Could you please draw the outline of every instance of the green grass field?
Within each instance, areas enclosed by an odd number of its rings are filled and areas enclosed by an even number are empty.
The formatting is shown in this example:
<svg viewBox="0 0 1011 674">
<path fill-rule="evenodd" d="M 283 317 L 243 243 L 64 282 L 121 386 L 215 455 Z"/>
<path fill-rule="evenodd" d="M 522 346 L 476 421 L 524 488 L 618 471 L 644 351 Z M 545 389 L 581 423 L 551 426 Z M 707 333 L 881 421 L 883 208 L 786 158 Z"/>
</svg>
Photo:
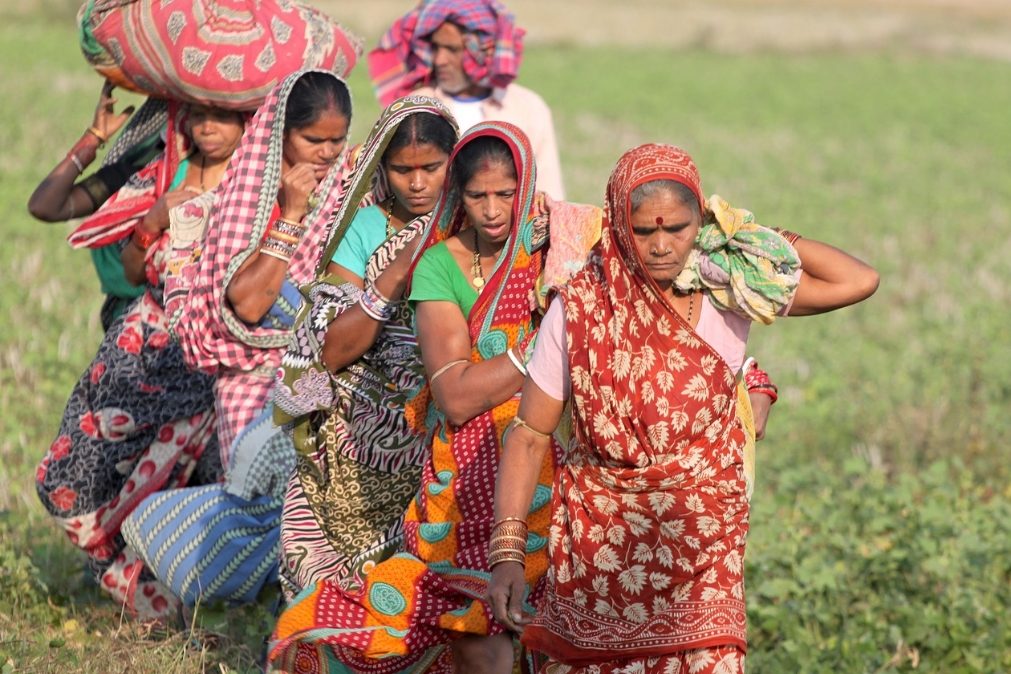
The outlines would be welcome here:
<svg viewBox="0 0 1011 674">
<path fill-rule="evenodd" d="M 882 274 L 881 289 L 868 303 L 827 316 L 792 320 L 753 330 L 751 350 L 782 390 L 760 454 L 748 560 L 750 672 L 1011 672 L 1011 640 L 1005 618 L 1011 607 L 1011 492 L 1006 450 L 1011 438 L 1011 364 L 1005 356 L 1011 281 L 1011 79 L 1008 64 L 957 57 L 929 57 L 906 52 L 720 55 L 708 52 L 536 46 L 528 49 L 522 80 L 543 95 L 553 108 L 571 200 L 600 203 L 608 173 L 622 150 L 643 141 L 673 141 L 692 151 L 701 168 L 705 188 L 755 212 L 759 220 L 837 244 L 874 264 Z M 185 633 L 150 632 L 131 623 L 84 578 L 82 558 L 45 514 L 34 493 L 34 469 L 57 428 L 66 397 L 100 342 L 98 287 L 87 255 L 64 244 L 70 226 L 35 222 L 24 208 L 31 191 L 88 124 L 100 83 L 79 55 L 71 19 L 49 9 L 0 26 L 0 67 L 6 100 L 0 111 L 0 203 L 6 216 L 0 297 L 0 588 L 0 672 L 221 672 L 254 670 L 267 620 L 259 610 L 237 611 L 224 627 L 220 611 Z M 362 140 L 378 110 L 361 68 L 351 78 L 357 106 L 352 136 Z"/>
</svg>

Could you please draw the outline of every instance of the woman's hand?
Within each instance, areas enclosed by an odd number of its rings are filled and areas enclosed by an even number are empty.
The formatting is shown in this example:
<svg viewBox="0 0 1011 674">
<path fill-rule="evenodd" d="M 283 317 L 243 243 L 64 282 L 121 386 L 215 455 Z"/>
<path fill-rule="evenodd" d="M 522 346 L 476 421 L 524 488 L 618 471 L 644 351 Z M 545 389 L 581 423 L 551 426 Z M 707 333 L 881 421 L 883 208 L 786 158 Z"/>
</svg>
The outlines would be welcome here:
<svg viewBox="0 0 1011 674">
<path fill-rule="evenodd" d="M 110 139 L 126 122 L 135 110 L 134 106 L 129 106 L 120 113 L 115 113 L 114 106 L 117 101 L 112 95 L 114 87 L 111 81 L 106 80 L 102 87 L 100 97 L 93 118 L 93 128 L 99 132 L 103 141 Z"/>
<path fill-rule="evenodd" d="M 319 184 L 315 176 L 315 170 L 311 164 L 301 163 L 295 165 L 284 174 L 281 180 L 281 191 L 280 200 L 282 204 L 281 218 L 293 222 L 300 222 L 309 211 L 309 197 Z"/>
<path fill-rule="evenodd" d="M 177 206 L 198 196 L 199 193 L 189 188 L 167 192 L 160 197 L 144 217 L 140 227 L 151 232 L 161 232 L 168 228 L 170 223 L 169 212 Z"/>
<path fill-rule="evenodd" d="M 751 403 L 754 423 L 756 440 L 760 440 L 764 438 L 768 419 L 772 404 L 772 398 L 764 393 L 758 392 L 749 392 L 749 398 Z"/>
<path fill-rule="evenodd" d="M 511 631 L 520 632 L 531 621 L 531 616 L 522 611 L 522 602 L 525 595 L 526 587 L 524 568 L 519 562 L 506 561 L 498 564 L 492 569 L 492 574 L 488 589 L 487 600 L 497 621 Z"/>
</svg>

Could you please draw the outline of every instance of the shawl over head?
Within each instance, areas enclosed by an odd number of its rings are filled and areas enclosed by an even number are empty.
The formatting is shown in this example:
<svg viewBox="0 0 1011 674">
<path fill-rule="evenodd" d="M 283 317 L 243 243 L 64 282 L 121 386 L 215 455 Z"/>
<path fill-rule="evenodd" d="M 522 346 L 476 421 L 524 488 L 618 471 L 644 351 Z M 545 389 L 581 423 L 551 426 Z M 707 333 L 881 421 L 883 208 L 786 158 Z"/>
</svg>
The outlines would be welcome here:
<svg viewBox="0 0 1011 674">
<path fill-rule="evenodd" d="M 217 191 L 212 215 L 204 237 L 202 253 L 193 283 L 182 307 L 171 319 L 172 330 L 182 346 L 187 363 L 192 367 L 213 373 L 221 368 L 250 371 L 275 368 L 290 337 L 290 330 L 247 325 L 237 317 L 227 301 L 225 291 L 238 269 L 257 249 L 270 226 L 281 180 L 286 105 L 293 86 L 306 72 L 322 72 L 344 84 L 342 79 L 328 71 L 299 71 L 289 76 L 274 89 L 249 124 Z M 313 276 L 330 217 L 339 203 L 343 192 L 341 180 L 346 169 L 348 150 L 346 146 L 316 190 L 321 200 L 304 218 L 307 229 L 288 267 L 288 279 L 297 285 L 309 281 Z"/>
<path fill-rule="evenodd" d="M 367 139 L 358 151 L 354 170 L 346 180 L 342 200 L 327 230 L 329 234 L 316 268 L 314 280 L 301 288 L 304 299 L 295 321 L 292 339 L 277 375 L 278 380 L 275 390 L 275 420 L 279 425 L 288 424 L 313 411 L 330 412 L 335 395 L 328 370 L 322 363 L 323 339 L 337 307 L 344 303 L 336 301 L 334 292 L 343 282 L 326 274 L 327 267 L 364 200 L 379 202 L 388 197 L 388 190 L 382 158 L 399 125 L 415 114 L 429 114 L 443 117 L 457 130 L 455 119 L 441 102 L 425 96 L 409 96 L 398 100 L 384 110 Z M 419 236 L 425 236 L 428 219 L 427 215 L 420 218 L 425 221 Z M 306 429 L 296 428 L 296 445 L 299 446 L 299 436 Z"/>
<path fill-rule="evenodd" d="M 491 275 L 467 318 L 471 331 L 472 343 L 476 343 L 482 360 L 504 352 L 508 347 L 502 334 L 487 333 L 499 305 L 511 304 L 506 298 L 516 292 L 528 294 L 535 286 L 543 264 L 540 258 L 547 240 L 547 220 L 542 201 L 536 191 L 536 168 L 528 137 L 517 127 L 504 121 L 488 121 L 474 126 L 463 135 L 452 153 L 443 191 L 432 215 L 432 226 L 417 254 L 415 263 L 426 249 L 460 232 L 466 223 L 461 191 L 456 183 L 454 162 L 461 149 L 478 137 L 489 136 L 503 140 L 510 149 L 517 176 L 517 188 L 513 204 L 511 234 L 500 254 Z M 537 260 L 519 260 L 519 258 L 537 256 Z M 523 267 L 526 273 L 520 273 L 517 264 Z M 521 339 L 527 331 L 521 331 Z"/>
<path fill-rule="evenodd" d="M 401 123 L 416 114 L 430 114 L 443 117 L 458 134 L 458 125 L 448 108 L 438 100 L 427 96 L 411 95 L 399 99 L 386 108 L 374 125 L 368 138 L 357 151 L 353 172 L 348 176 L 344 189 L 345 196 L 341 202 L 329 228 L 329 233 L 323 253 L 317 266 L 317 279 L 323 274 L 363 201 L 371 196 L 372 203 L 378 203 L 388 198 L 391 194 L 382 160 L 388 146 Z"/>
<path fill-rule="evenodd" d="M 504 88 L 516 78 L 522 55 L 524 30 L 514 26 L 514 16 L 497 0 L 422 0 L 417 7 L 397 21 L 368 55 L 369 73 L 381 104 L 385 105 L 430 81 L 433 69 L 430 36 L 446 21 L 452 22 L 464 30 L 465 51 L 463 55 L 463 68 L 469 79 L 481 86 L 492 88 Z"/>
<path fill-rule="evenodd" d="M 789 303 L 799 282 L 800 260 L 792 246 L 777 233 L 756 223 L 752 212 L 735 208 L 716 194 L 705 200 L 697 167 L 688 153 L 672 145 L 646 144 L 629 151 L 621 158 L 610 179 L 607 192 L 608 220 L 621 225 L 612 229 L 622 259 L 644 284 L 656 291 L 655 285 L 642 267 L 631 233 L 631 193 L 636 187 L 658 180 L 672 180 L 688 187 L 696 198 L 703 221 L 693 249 L 675 283 L 680 291 L 705 290 L 718 309 L 733 311 L 750 320 L 770 324 Z"/>
<path fill-rule="evenodd" d="M 746 649 L 743 559 L 748 520 L 744 462 L 745 432 L 737 410 L 736 374 L 673 308 L 640 260 L 631 226 L 631 194 L 639 185 L 656 180 L 672 180 L 689 187 L 706 215 L 698 172 L 689 154 L 671 145 L 644 145 L 628 151 L 619 160 L 607 184 L 603 234 L 588 263 L 560 293 L 565 309 L 568 359 L 572 382 L 573 440 L 554 477 L 549 584 L 535 621 L 524 630 L 523 641 L 529 647 L 569 665 L 587 665 L 622 658 L 655 657 L 691 649 L 725 645 Z M 719 221 L 701 228 L 692 278 L 702 278 L 701 261 L 719 255 L 735 259 L 719 289 L 737 297 L 742 286 L 763 297 L 760 283 L 745 280 L 743 256 L 767 254 L 783 240 L 771 230 L 751 230 L 756 241 L 771 240 L 752 249 L 731 245 L 735 232 L 728 227 L 721 243 L 707 244 Z M 705 285 L 709 297 L 717 292 Z"/>
</svg>

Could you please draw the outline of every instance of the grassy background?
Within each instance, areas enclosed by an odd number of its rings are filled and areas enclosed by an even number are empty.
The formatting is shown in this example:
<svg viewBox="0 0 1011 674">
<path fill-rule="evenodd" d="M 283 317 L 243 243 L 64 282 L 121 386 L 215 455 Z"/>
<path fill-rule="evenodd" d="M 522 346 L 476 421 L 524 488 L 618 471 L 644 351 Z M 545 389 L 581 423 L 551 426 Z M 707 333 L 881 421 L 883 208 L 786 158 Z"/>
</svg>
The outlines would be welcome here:
<svg viewBox="0 0 1011 674">
<path fill-rule="evenodd" d="M 610 167 L 625 148 L 649 140 L 677 142 L 696 155 L 706 188 L 754 211 L 761 221 L 835 243 L 869 261 L 882 272 L 882 288 L 869 303 L 826 316 L 787 321 L 752 333 L 751 349 L 782 389 L 760 455 L 749 552 L 750 672 L 1011 671 L 1011 640 L 1004 625 L 1011 605 L 1011 474 L 1005 462 L 1011 434 L 1011 366 L 1005 356 L 1011 272 L 1011 124 L 1011 79 L 1006 62 L 900 44 L 870 49 L 819 49 L 797 54 L 760 46 L 743 54 L 700 46 L 593 45 L 532 40 L 521 79 L 544 96 L 554 111 L 570 199 L 599 203 Z M 42 0 L 0 10 L 0 72 L 6 103 L 0 110 L 0 202 L 6 217 L 0 292 L 0 548 L 0 668 L 1 672 L 240 671 L 255 668 L 261 633 L 270 627 L 261 611 L 241 611 L 222 627 L 219 613 L 187 633 L 156 633 L 124 620 L 84 576 L 82 559 L 45 515 L 33 491 L 34 468 L 56 431 L 66 396 L 100 342 L 98 286 L 86 254 L 69 250 L 63 240 L 71 226 L 37 223 L 26 214 L 26 197 L 88 124 L 100 84 L 77 52 L 72 6 L 64 0 Z M 378 112 L 362 68 L 351 77 L 356 106 L 352 135 L 360 141 Z M 762 3 L 739 1 L 742 12 L 759 12 Z"/>
</svg>

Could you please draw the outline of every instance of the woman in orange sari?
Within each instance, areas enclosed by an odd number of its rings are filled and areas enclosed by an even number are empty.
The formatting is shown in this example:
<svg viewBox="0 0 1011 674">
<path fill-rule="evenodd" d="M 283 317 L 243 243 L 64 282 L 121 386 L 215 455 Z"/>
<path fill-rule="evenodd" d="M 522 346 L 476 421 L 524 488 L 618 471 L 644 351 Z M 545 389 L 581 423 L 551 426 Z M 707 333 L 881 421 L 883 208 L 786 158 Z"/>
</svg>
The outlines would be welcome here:
<svg viewBox="0 0 1011 674">
<path fill-rule="evenodd" d="M 556 297 L 543 320 L 516 417 L 506 438 L 495 494 L 495 522 L 487 559 L 492 569 L 488 598 L 497 621 L 521 633 L 524 645 L 548 657 L 540 671 L 556 673 L 743 672 L 746 646 L 743 562 L 749 515 L 743 458 L 746 435 L 738 411 L 735 372 L 743 357 L 750 322 L 770 322 L 777 316 L 821 313 L 859 302 L 874 292 L 879 278 L 873 269 L 832 246 L 758 226 L 749 212 L 733 209 L 716 195 L 705 203 L 696 167 L 688 154 L 673 146 L 645 145 L 627 152 L 618 163 L 607 186 L 605 231 L 589 262 Z M 567 402 L 571 402 L 572 434 L 553 479 L 547 584 L 533 620 L 522 611 L 528 506 L 535 495 L 543 460 Z"/>
</svg>

